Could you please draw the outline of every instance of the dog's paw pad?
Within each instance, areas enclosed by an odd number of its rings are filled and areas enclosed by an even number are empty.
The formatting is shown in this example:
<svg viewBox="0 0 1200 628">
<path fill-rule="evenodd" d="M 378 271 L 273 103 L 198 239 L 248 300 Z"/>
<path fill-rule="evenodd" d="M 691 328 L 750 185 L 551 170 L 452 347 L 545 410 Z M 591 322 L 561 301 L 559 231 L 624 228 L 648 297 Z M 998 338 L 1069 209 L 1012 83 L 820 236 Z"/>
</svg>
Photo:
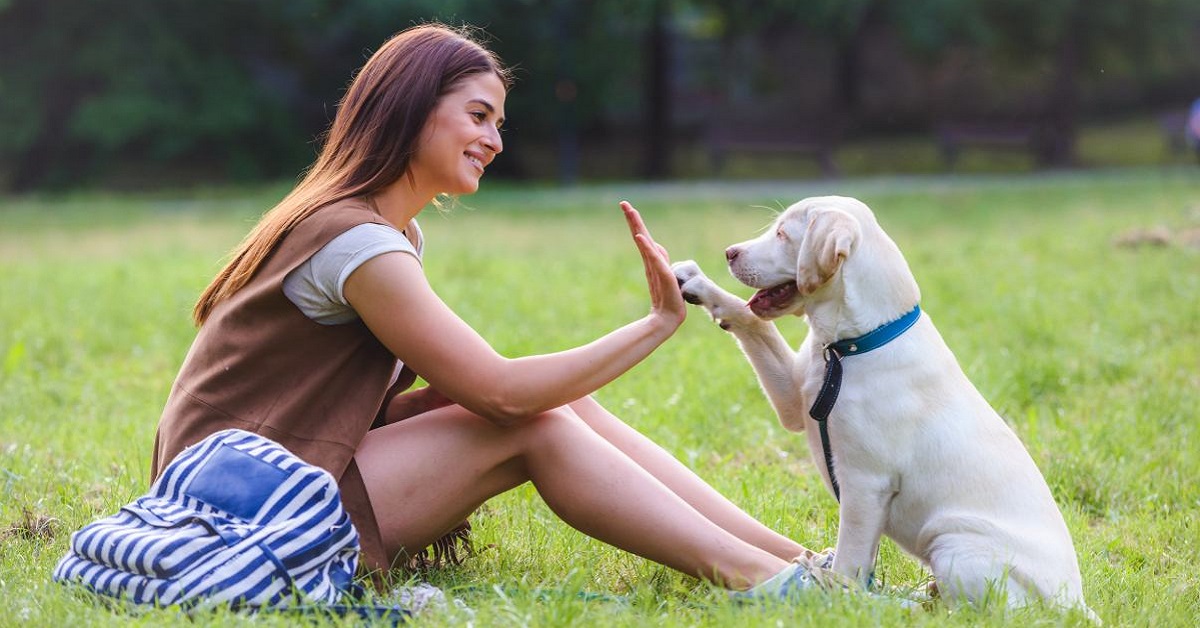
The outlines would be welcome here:
<svg viewBox="0 0 1200 628">
<path fill-rule="evenodd" d="M 704 275 L 697 263 L 692 260 L 684 260 L 673 264 L 671 268 L 680 286 L 681 286 L 689 280 L 695 277 Z"/>
</svg>

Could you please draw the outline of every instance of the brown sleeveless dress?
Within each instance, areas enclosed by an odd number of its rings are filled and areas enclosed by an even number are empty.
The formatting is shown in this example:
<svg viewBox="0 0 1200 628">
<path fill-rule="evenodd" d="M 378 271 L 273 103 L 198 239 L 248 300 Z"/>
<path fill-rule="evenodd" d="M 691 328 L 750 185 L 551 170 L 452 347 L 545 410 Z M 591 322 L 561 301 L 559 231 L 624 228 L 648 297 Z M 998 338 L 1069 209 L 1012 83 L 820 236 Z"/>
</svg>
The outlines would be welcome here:
<svg viewBox="0 0 1200 628">
<path fill-rule="evenodd" d="M 151 469 L 152 479 L 157 478 L 164 466 L 186 447 L 221 429 L 238 428 L 270 437 L 309 463 L 323 468 L 338 478 L 343 502 L 362 539 L 362 566 L 371 571 L 386 571 L 396 559 L 385 552 L 369 499 L 353 456 L 361 440 L 379 417 L 391 397 L 412 385 L 415 376 L 407 368 L 392 385 L 397 360 L 360 320 L 338 325 L 323 325 L 310 320 L 285 295 L 281 286 L 286 275 L 338 235 L 361 223 L 389 224 L 362 199 L 347 199 L 320 209 L 287 234 L 245 287 L 217 306 L 200 329 L 179 372 L 158 425 Z"/>
</svg>

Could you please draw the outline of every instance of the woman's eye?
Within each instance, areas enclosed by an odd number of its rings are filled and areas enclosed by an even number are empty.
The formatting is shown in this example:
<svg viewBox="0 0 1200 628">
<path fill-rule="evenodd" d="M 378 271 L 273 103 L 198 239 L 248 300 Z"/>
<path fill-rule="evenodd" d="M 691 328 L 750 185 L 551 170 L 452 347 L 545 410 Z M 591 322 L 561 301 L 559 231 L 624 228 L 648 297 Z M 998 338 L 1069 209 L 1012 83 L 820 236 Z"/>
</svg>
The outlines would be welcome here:
<svg viewBox="0 0 1200 628">
<path fill-rule="evenodd" d="M 477 122 L 484 122 L 487 117 L 487 113 L 480 111 L 471 112 L 472 117 L 476 119 Z"/>
</svg>

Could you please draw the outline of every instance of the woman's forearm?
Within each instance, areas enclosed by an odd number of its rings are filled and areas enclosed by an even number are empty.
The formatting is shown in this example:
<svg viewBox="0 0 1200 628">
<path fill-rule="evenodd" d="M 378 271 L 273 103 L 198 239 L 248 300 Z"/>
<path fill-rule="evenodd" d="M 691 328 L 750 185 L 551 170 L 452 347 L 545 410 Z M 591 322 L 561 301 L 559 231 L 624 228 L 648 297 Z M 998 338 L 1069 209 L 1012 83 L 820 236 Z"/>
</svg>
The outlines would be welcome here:
<svg viewBox="0 0 1200 628">
<path fill-rule="evenodd" d="M 590 394 L 614 380 L 644 359 L 673 334 L 680 322 L 654 313 L 615 330 L 588 344 L 559 352 L 507 360 L 497 379 L 486 384 L 491 390 L 483 393 L 479 401 L 480 407 L 471 409 L 500 424 L 510 424 L 553 408 L 567 404 Z"/>
</svg>

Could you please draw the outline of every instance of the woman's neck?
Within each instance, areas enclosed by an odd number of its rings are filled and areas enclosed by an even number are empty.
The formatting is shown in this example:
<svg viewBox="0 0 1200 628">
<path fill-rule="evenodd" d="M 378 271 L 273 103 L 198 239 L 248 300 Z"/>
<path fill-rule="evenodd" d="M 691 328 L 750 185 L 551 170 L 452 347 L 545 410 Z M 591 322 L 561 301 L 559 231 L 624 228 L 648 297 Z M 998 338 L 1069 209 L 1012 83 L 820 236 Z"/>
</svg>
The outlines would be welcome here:
<svg viewBox="0 0 1200 628">
<path fill-rule="evenodd" d="M 403 176 L 395 182 L 372 196 L 376 210 L 389 222 L 398 229 L 402 229 L 428 204 L 433 200 L 434 195 L 424 194 L 415 189 L 409 177 Z"/>
</svg>

